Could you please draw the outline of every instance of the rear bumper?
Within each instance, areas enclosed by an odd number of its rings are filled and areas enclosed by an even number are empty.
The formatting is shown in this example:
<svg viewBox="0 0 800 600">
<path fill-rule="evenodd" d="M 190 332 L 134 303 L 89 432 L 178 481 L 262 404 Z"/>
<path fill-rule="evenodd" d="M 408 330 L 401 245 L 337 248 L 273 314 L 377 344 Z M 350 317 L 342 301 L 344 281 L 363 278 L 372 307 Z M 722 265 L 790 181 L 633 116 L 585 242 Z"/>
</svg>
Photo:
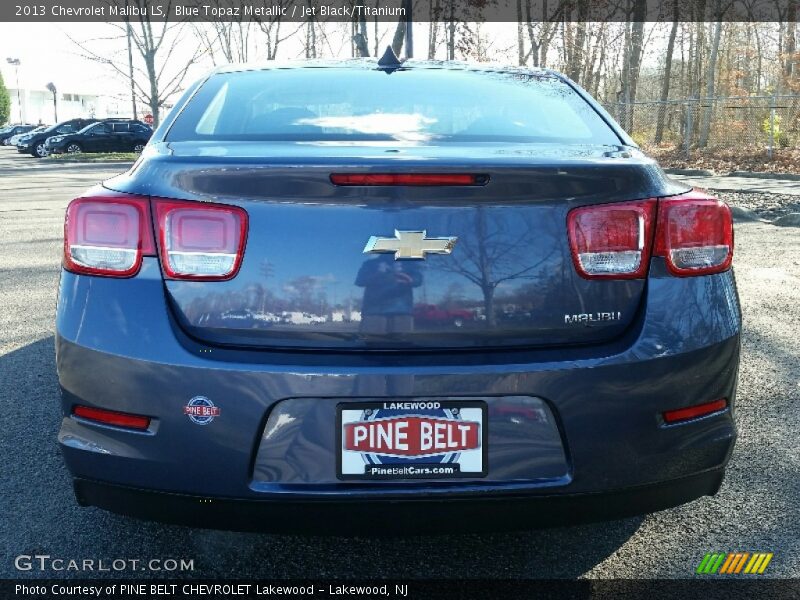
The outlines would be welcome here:
<svg viewBox="0 0 800 600">
<path fill-rule="evenodd" d="M 625 518 L 670 508 L 718 491 L 723 478 L 723 470 L 717 469 L 665 482 L 597 493 L 525 496 L 517 494 L 449 494 L 443 497 L 381 498 L 367 501 L 342 498 L 299 498 L 288 501 L 252 500 L 208 497 L 158 492 L 81 479 L 74 479 L 75 493 L 79 503 L 142 519 L 202 528 L 279 533 L 297 533 L 343 535 L 365 534 L 370 535 L 523 530 Z"/>
<path fill-rule="evenodd" d="M 219 517 L 219 527 L 257 529 L 270 514 L 277 515 L 269 528 L 295 530 L 300 524 L 285 519 L 301 514 L 318 528 L 350 511 L 385 511 L 391 522 L 397 510 L 408 517 L 436 525 L 425 513 L 440 510 L 446 516 L 454 504 L 498 528 L 610 518 L 660 509 L 716 492 L 737 436 L 733 416 L 739 353 L 740 316 L 732 272 L 681 280 L 652 270 L 642 316 L 626 337 L 603 346 L 503 353 L 375 356 L 241 351 L 209 348 L 187 338 L 175 325 L 166 301 L 159 266 L 148 259 L 137 277 L 123 280 L 62 274 L 57 315 L 56 349 L 64 416 L 58 440 L 82 502 L 141 517 L 204 525 Z M 565 456 L 563 472 L 546 474 L 534 463 L 530 476 L 520 476 L 511 455 L 490 444 L 489 476 L 484 480 L 403 482 L 340 482 L 333 476 L 336 451 L 329 406 L 339 400 L 454 396 L 496 399 L 523 396 L 542 398 L 552 410 Z M 269 444 L 263 431 L 276 407 L 295 398 L 320 405 L 318 412 L 274 459 L 258 463 L 259 449 Z M 90 424 L 70 416 L 75 403 L 153 417 L 155 426 L 146 434 Z M 679 425 L 666 426 L 658 420 L 662 412 L 720 398 L 730 400 L 726 411 Z M 188 400 L 199 395 L 211 398 L 221 409 L 220 416 L 207 426 L 193 424 L 183 412 Z M 239 517 L 252 509 L 265 517 Z M 518 517 L 505 516 L 504 502 Z"/>
</svg>

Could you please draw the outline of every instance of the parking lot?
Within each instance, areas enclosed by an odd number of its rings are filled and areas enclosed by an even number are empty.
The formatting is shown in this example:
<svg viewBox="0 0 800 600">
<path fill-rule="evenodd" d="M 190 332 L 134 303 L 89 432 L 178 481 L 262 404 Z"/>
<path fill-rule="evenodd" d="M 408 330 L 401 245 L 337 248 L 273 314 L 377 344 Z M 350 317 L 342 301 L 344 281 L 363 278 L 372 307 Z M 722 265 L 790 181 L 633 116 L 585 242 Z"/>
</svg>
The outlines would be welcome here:
<svg viewBox="0 0 800 600">
<path fill-rule="evenodd" d="M 76 505 L 56 442 L 60 413 L 53 347 L 54 315 L 61 249 L 64 207 L 83 189 L 123 169 L 125 165 L 76 165 L 18 155 L 13 148 L 0 147 L 0 412 L 4 476 L 0 480 L 5 509 L 0 528 L 4 548 L 1 577 L 79 575 L 75 573 L 18 572 L 13 558 L 22 554 L 44 554 L 66 559 L 193 559 L 195 577 L 283 577 L 520 578 L 581 577 L 620 578 L 690 577 L 706 552 L 761 551 L 775 553 L 765 576 L 800 578 L 800 352 L 800 229 L 753 222 L 737 223 L 735 265 L 745 320 L 737 412 L 740 435 L 723 487 L 717 496 L 649 516 L 577 527 L 507 534 L 355 539 L 279 536 L 209 531 L 141 522 Z M 136 576 L 137 571 L 110 574 Z"/>
</svg>

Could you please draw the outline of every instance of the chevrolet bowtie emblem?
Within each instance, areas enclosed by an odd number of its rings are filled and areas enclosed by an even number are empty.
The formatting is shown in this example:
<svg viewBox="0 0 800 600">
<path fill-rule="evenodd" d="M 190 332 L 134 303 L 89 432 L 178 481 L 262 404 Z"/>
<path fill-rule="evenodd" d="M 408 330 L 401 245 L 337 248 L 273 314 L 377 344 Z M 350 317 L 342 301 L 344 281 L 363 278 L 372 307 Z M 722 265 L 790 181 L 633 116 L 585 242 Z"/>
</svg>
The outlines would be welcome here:
<svg viewBox="0 0 800 600">
<path fill-rule="evenodd" d="M 450 254 L 457 241 L 457 237 L 428 238 L 425 231 L 401 231 L 395 230 L 395 237 L 385 237 L 371 236 L 363 251 L 365 253 L 394 253 L 396 259 L 426 259 L 426 253 L 443 254 Z"/>
</svg>

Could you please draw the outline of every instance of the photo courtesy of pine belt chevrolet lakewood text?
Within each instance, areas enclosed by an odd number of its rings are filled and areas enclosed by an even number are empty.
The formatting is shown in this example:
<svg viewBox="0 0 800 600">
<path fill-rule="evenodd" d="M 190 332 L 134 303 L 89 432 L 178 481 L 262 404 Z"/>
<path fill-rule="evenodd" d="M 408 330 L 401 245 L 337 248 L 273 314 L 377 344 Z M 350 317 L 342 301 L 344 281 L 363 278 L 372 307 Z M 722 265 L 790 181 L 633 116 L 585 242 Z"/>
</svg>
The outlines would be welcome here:
<svg viewBox="0 0 800 600">
<path fill-rule="evenodd" d="M 398 59 L 388 50 L 383 58 L 221 67 L 190 87 L 153 134 L 133 168 L 72 200 L 66 212 L 64 252 L 58 299 L 56 347 L 63 415 L 59 439 L 79 503 L 145 519 L 238 530 L 337 532 L 380 531 L 502 530 L 609 519 L 657 511 L 718 492 L 736 436 L 733 414 L 740 349 L 741 317 L 733 271 L 732 213 L 722 201 L 670 179 L 586 92 L 558 72 Z"/>
</svg>

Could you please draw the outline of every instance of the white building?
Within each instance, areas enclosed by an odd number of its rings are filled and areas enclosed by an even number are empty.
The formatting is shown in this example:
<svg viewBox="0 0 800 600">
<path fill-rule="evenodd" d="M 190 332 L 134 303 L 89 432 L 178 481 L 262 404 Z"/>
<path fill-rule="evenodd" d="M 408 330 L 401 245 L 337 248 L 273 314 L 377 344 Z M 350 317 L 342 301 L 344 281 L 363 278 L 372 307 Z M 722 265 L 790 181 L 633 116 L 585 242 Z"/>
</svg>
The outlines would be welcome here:
<svg viewBox="0 0 800 600">
<path fill-rule="evenodd" d="M 71 91 L 64 92 L 58 91 L 56 95 L 56 106 L 54 111 L 53 94 L 45 88 L 37 89 L 18 89 L 14 87 L 8 87 L 11 103 L 10 122 L 55 124 L 56 113 L 59 122 L 75 118 L 109 118 L 113 117 L 130 118 L 132 113 L 130 100 L 125 101 L 109 96 Z"/>
</svg>

